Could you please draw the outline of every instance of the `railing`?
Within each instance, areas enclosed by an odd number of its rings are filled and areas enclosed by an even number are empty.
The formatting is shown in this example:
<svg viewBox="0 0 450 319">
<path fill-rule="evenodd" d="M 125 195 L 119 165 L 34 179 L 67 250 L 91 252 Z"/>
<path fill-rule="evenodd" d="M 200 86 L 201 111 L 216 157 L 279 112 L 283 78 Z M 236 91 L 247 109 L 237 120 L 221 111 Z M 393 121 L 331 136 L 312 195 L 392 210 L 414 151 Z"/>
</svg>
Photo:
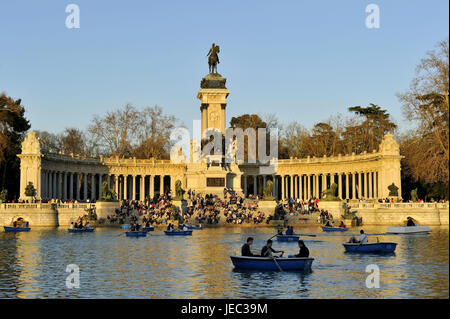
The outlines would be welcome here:
<svg viewBox="0 0 450 319">
<path fill-rule="evenodd" d="M 42 203 L 7 203 L 3 204 L 0 204 L 0 210 L 24 209 L 54 209 L 58 208 L 65 209 L 85 209 L 92 208 L 96 205 L 92 203 L 74 203 L 62 204 Z"/>
<path fill-rule="evenodd" d="M 430 209 L 444 209 L 449 207 L 449 203 L 353 203 L 355 204 L 350 203 L 351 209 L 364 208 L 384 208 L 411 209 L 415 208 Z M 320 203 L 319 201 L 319 205 L 320 207 Z"/>
</svg>

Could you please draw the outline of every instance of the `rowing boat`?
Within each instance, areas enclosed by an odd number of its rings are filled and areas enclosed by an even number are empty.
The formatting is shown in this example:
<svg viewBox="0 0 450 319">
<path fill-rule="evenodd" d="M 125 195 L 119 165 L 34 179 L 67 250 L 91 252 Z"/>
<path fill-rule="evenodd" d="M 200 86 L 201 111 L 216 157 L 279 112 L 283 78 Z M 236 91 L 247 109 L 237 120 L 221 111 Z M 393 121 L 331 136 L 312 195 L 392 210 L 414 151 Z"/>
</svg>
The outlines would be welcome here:
<svg viewBox="0 0 450 319">
<path fill-rule="evenodd" d="M 171 236 L 185 236 L 192 235 L 192 230 L 184 231 L 168 231 L 166 230 L 164 231 L 166 235 Z"/>
<path fill-rule="evenodd" d="M 5 233 L 6 232 L 26 232 L 30 231 L 31 228 L 27 227 L 12 227 L 4 226 Z"/>
<path fill-rule="evenodd" d="M 431 232 L 431 228 L 428 226 L 397 226 L 395 227 L 388 227 L 387 229 L 387 233 L 394 234 L 402 234 L 421 233 L 427 233 Z"/>
<path fill-rule="evenodd" d="M 280 268 L 284 271 L 292 270 L 295 271 L 311 269 L 312 261 L 313 263 L 314 258 L 305 257 L 283 258 L 276 258 L 276 263 L 273 258 L 269 257 L 258 257 L 236 256 L 230 256 L 233 264 L 236 269 L 257 270 L 279 271 Z"/>
<path fill-rule="evenodd" d="M 344 232 L 348 230 L 348 228 L 347 227 L 343 228 L 339 227 L 332 227 L 322 226 L 322 230 L 325 232 Z"/>
<path fill-rule="evenodd" d="M 298 241 L 299 240 L 299 236 L 297 235 L 277 235 L 277 241 L 284 242 L 294 241 Z"/>
<path fill-rule="evenodd" d="M 126 234 L 127 237 L 146 237 L 147 233 L 146 231 L 127 231 Z"/>
<path fill-rule="evenodd" d="M 94 228 L 87 228 L 79 229 L 76 228 L 72 229 L 68 229 L 68 232 L 71 233 L 82 233 L 93 232 L 94 230 Z"/>
<path fill-rule="evenodd" d="M 366 244 L 352 243 L 343 243 L 346 252 L 368 253 L 392 253 L 396 250 L 397 243 L 390 242 L 386 242 L 384 243 L 370 243 Z"/>
</svg>

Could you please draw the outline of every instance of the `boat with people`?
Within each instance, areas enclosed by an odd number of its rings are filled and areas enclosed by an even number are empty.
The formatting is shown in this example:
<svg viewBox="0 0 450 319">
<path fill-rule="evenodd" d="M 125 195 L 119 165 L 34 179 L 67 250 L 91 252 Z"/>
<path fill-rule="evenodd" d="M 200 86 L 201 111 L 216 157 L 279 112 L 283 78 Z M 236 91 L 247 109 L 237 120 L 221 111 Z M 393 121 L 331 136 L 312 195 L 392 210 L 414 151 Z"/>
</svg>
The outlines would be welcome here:
<svg viewBox="0 0 450 319">
<path fill-rule="evenodd" d="M 299 235 L 291 235 L 277 234 L 277 241 L 284 242 L 298 242 L 299 238 Z"/>
<path fill-rule="evenodd" d="M 29 227 L 20 227 L 8 226 L 4 226 L 4 231 L 7 232 L 26 232 L 30 231 L 31 228 Z"/>
<path fill-rule="evenodd" d="M 334 227 L 322 226 L 322 231 L 327 232 L 344 232 L 348 230 L 348 228 L 346 227 Z"/>
<path fill-rule="evenodd" d="M 146 237 L 147 235 L 147 231 L 127 231 L 126 234 L 127 237 Z"/>
<path fill-rule="evenodd" d="M 387 233 L 392 234 L 404 234 L 423 233 L 427 233 L 431 232 L 431 228 L 428 226 L 395 226 L 393 227 L 388 227 L 387 229 Z"/>
<path fill-rule="evenodd" d="M 192 235 L 192 230 L 181 231 L 173 230 L 164 230 L 165 234 L 169 236 L 187 236 Z"/>
<path fill-rule="evenodd" d="M 343 243 L 344 249 L 345 247 L 345 252 L 368 253 L 392 253 L 396 250 L 397 243 L 389 242 L 379 242 L 377 243 L 364 243 L 366 244 L 358 243 Z"/>
<path fill-rule="evenodd" d="M 203 229 L 201 224 L 197 225 L 184 225 L 186 226 L 188 230 L 201 230 Z"/>
<path fill-rule="evenodd" d="M 90 228 L 74 228 L 70 229 L 69 227 L 68 231 L 70 233 L 89 233 L 94 231 L 94 228 L 88 227 Z"/>
<path fill-rule="evenodd" d="M 263 257 L 237 256 L 230 256 L 232 262 L 235 268 L 235 269 L 252 270 L 273 271 L 277 271 L 281 270 L 286 271 L 300 271 L 312 269 L 311 268 L 314 258 L 306 257 L 289 257 L 285 258 Z"/>
</svg>

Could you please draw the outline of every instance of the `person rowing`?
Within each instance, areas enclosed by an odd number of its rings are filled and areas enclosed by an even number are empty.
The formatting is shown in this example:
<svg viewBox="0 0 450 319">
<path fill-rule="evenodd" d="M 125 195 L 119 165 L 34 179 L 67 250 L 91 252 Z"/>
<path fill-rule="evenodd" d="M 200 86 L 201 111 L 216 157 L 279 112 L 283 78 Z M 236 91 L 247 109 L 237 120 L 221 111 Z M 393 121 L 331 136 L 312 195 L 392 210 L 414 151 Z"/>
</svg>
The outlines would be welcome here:
<svg viewBox="0 0 450 319">
<path fill-rule="evenodd" d="M 339 228 L 346 228 L 346 227 L 343 221 L 342 220 L 339 226 Z"/>
<path fill-rule="evenodd" d="M 246 243 L 245 242 L 241 249 L 241 255 L 244 256 L 252 257 L 256 256 L 251 252 L 251 246 L 253 243 L 253 239 L 252 237 L 248 237 Z"/>
<path fill-rule="evenodd" d="M 293 226 L 287 226 L 286 235 L 287 235 L 289 236 L 294 234 L 294 231 Z"/>
<path fill-rule="evenodd" d="M 299 253 L 294 256 L 296 257 L 309 257 L 309 250 L 304 243 L 303 240 L 299 240 L 298 243 L 299 249 Z"/>
<path fill-rule="evenodd" d="M 168 228 L 167 226 L 167 231 L 171 231 L 170 232 L 174 231 L 174 227 L 171 222 L 170 224 L 169 222 Z"/>
<path fill-rule="evenodd" d="M 261 257 L 272 257 L 270 258 L 278 257 L 282 257 L 284 253 L 284 251 L 277 251 L 272 248 L 272 241 L 270 238 L 268 241 L 267 239 L 267 244 L 262 248 L 261 253 Z M 281 255 L 279 256 L 273 256 L 273 253 L 281 253 Z"/>
<path fill-rule="evenodd" d="M 349 242 L 349 243 L 353 243 L 366 244 L 368 243 L 368 235 L 363 232 L 365 231 L 361 229 L 360 232 L 360 236 L 356 240 L 355 237 L 352 237 Z"/>
</svg>

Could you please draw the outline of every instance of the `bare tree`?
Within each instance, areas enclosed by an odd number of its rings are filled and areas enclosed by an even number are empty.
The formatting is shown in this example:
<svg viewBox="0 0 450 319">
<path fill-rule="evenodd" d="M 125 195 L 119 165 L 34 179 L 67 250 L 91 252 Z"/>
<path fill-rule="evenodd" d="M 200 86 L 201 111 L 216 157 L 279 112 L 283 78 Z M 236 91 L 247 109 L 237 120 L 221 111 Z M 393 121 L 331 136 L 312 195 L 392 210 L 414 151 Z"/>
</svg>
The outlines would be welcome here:
<svg viewBox="0 0 450 319">
<path fill-rule="evenodd" d="M 402 151 L 409 155 L 404 162 L 415 179 L 420 178 L 428 182 L 443 182 L 448 183 L 449 179 L 449 64 L 449 38 L 437 44 L 437 50 L 429 51 L 416 68 L 416 77 L 412 80 L 409 90 L 401 94 L 396 94 L 403 105 L 403 111 L 406 118 L 417 123 L 415 134 L 403 139 Z"/>
</svg>

